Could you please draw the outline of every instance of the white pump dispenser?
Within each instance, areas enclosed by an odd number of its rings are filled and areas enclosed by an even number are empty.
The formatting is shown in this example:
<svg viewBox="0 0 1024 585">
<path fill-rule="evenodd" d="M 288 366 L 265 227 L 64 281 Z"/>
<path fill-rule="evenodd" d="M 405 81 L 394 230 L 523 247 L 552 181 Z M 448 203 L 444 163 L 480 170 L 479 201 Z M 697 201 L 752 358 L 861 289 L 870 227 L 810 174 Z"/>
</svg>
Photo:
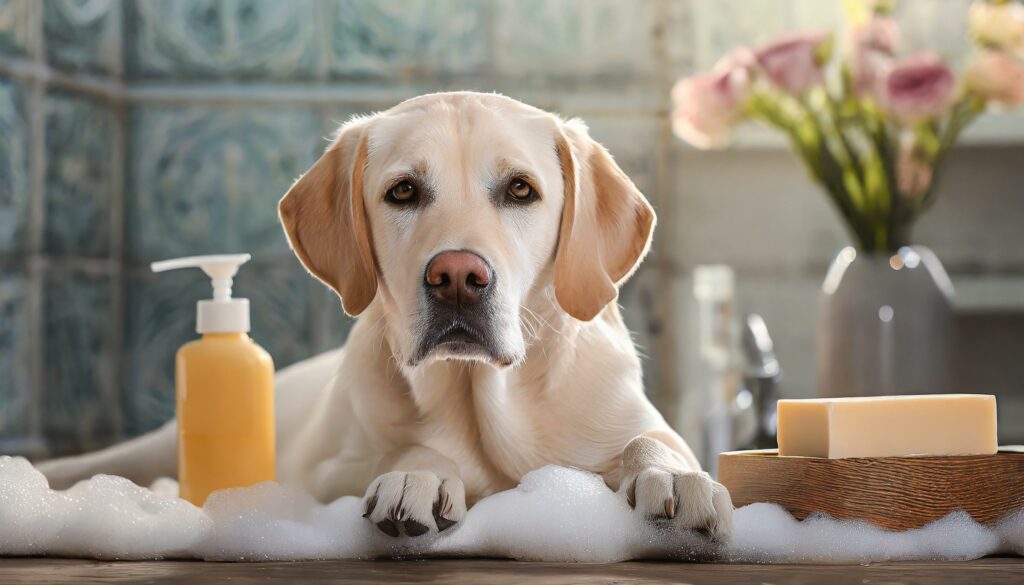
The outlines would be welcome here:
<svg viewBox="0 0 1024 585">
<path fill-rule="evenodd" d="M 196 331 L 201 334 L 208 333 L 238 333 L 250 331 L 250 312 L 248 299 L 231 297 L 233 279 L 242 264 L 252 259 L 250 254 L 233 254 L 229 255 L 210 255 L 186 257 L 155 262 L 151 264 L 151 269 L 155 272 L 191 267 L 201 268 L 211 279 L 213 288 L 213 299 L 197 301 L 197 312 Z"/>
<path fill-rule="evenodd" d="M 232 281 L 242 264 L 250 260 L 249 254 L 186 257 L 153 263 L 151 267 L 154 272 L 197 266 L 212 279 L 214 297 L 197 303 L 197 330 L 202 336 L 186 343 L 176 352 L 175 362 L 178 474 L 179 496 L 201 507 L 209 494 L 217 490 L 246 486 L 275 479 L 274 370 L 272 357 L 249 337 L 250 319 L 248 299 L 231 298 Z"/>
</svg>

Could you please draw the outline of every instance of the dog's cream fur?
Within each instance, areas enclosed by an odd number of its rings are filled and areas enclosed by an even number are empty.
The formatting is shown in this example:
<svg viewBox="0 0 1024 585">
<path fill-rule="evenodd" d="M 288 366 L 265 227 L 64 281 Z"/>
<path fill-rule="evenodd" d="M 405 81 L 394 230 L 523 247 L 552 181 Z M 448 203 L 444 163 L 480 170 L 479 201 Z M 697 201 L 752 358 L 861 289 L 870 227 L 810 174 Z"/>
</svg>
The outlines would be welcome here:
<svg viewBox="0 0 1024 585">
<path fill-rule="evenodd" d="M 641 515 L 724 538 L 730 534 L 732 508 L 728 492 L 702 472 L 691 451 L 644 396 L 639 358 L 613 299 L 647 250 L 655 218 L 649 204 L 579 120 L 566 121 L 508 98 L 490 94 L 452 93 L 421 96 L 385 112 L 349 121 L 318 163 L 292 187 L 281 203 L 281 217 L 296 255 L 313 274 L 337 291 L 347 312 L 360 315 L 344 347 L 281 371 L 276 378 L 280 481 L 306 489 L 323 502 L 345 495 L 365 495 L 367 518 L 386 533 L 414 535 L 447 527 L 463 518 L 467 504 L 515 485 L 525 473 L 549 463 L 571 466 L 601 474 Z M 493 342 L 485 351 L 456 352 L 441 344 L 420 360 L 415 350 L 426 328 L 421 288 L 426 261 L 443 250 L 471 250 L 492 265 L 496 283 L 488 314 Z M 40 467 L 55 486 L 64 486 L 95 473 L 118 473 L 141 483 L 175 472 L 174 422 L 157 431 L 101 452 L 43 463 Z M 432 187 L 430 199 L 412 209 L 390 206 L 382 196 L 395 181 L 415 174 Z M 541 197 L 530 205 L 506 206 L 488 193 L 512 175 L 527 179 Z"/>
</svg>

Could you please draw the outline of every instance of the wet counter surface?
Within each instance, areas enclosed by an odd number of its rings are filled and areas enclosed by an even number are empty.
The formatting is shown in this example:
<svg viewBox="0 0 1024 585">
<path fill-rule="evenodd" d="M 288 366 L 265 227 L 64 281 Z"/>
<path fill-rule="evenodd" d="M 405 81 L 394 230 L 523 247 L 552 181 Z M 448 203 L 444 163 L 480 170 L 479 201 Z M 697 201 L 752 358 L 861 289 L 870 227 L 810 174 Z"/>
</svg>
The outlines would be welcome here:
<svg viewBox="0 0 1024 585">
<path fill-rule="evenodd" d="M 503 560 L 469 559 L 387 561 L 338 561 L 254 563 L 209 563 L 189 561 L 104 562 L 85 560 L 33 558 L 0 559 L 0 583 L 5 585 L 54 583 L 186 583 L 190 585 L 209 583 L 427 583 L 499 585 L 517 583 L 537 584 L 580 583 L 586 584 L 677 583 L 738 585 L 772 583 L 826 583 L 830 585 L 874 583 L 1024 583 L 1024 559 L 1016 557 L 993 557 L 967 562 L 924 562 L 878 563 L 865 566 L 835 565 L 760 565 L 635 562 L 608 564 L 529 563 Z"/>
</svg>

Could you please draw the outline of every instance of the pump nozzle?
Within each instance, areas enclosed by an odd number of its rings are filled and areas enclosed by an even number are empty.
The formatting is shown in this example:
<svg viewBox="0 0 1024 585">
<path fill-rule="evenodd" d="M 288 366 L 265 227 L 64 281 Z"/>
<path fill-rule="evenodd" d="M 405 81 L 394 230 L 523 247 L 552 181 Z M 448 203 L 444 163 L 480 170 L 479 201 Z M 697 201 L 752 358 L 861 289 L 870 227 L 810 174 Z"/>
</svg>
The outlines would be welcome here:
<svg viewBox="0 0 1024 585">
<path fill-rule="evenodd" d="M 210 255 L 186 257 L 153 262 L 150 268 L 156 273 L 180 268 L 195 267 L 202 269 L 211 280 L 213 288 L 213 299 L 199 301 L 197 305 L 197 332 L 202 333 L 247 332 L 250 328 L 248 299 L 231 298 L 233 279 L 241 265 L 252 259 L 250 254 L 232 254 L 228 255 Z"/>
</svg>

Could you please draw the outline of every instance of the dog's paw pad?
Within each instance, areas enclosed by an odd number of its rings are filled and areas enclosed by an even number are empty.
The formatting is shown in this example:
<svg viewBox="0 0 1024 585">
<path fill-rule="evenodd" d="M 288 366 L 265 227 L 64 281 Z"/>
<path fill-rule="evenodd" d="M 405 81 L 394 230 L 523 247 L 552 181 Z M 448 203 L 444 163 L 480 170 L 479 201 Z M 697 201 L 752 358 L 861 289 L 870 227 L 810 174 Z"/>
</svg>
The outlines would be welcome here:
<svg viewBox="0 0 1024 585">
<path fill-rule="evenodd" d="M 403 527 L 407 536 L 421 536 L 429 531 L 429 527 L 415 520 L 410 519 L 402 522 Z"/>
<path fill-rule="evenodd" d="M 404 535 L 410 537 L 422 536 L 433 530 L 440 532 L 450 528 L 464 517 L 466 511 L 464 489 L 461 480 L 447 478 L 442 480 L 432 472 L 391 472 L 378 477 L 370 486 L 365 497 L 364 516 L 383 533 L 393 537 Z"/>
<path fill-rule="evenodd" d="M 400 533 L 396 524 L 391 520 L 386 518 L 376 523 L 377 528 L 382 532 L 387 535 L 393 537 L 398 537 Z"/>
</svg>

